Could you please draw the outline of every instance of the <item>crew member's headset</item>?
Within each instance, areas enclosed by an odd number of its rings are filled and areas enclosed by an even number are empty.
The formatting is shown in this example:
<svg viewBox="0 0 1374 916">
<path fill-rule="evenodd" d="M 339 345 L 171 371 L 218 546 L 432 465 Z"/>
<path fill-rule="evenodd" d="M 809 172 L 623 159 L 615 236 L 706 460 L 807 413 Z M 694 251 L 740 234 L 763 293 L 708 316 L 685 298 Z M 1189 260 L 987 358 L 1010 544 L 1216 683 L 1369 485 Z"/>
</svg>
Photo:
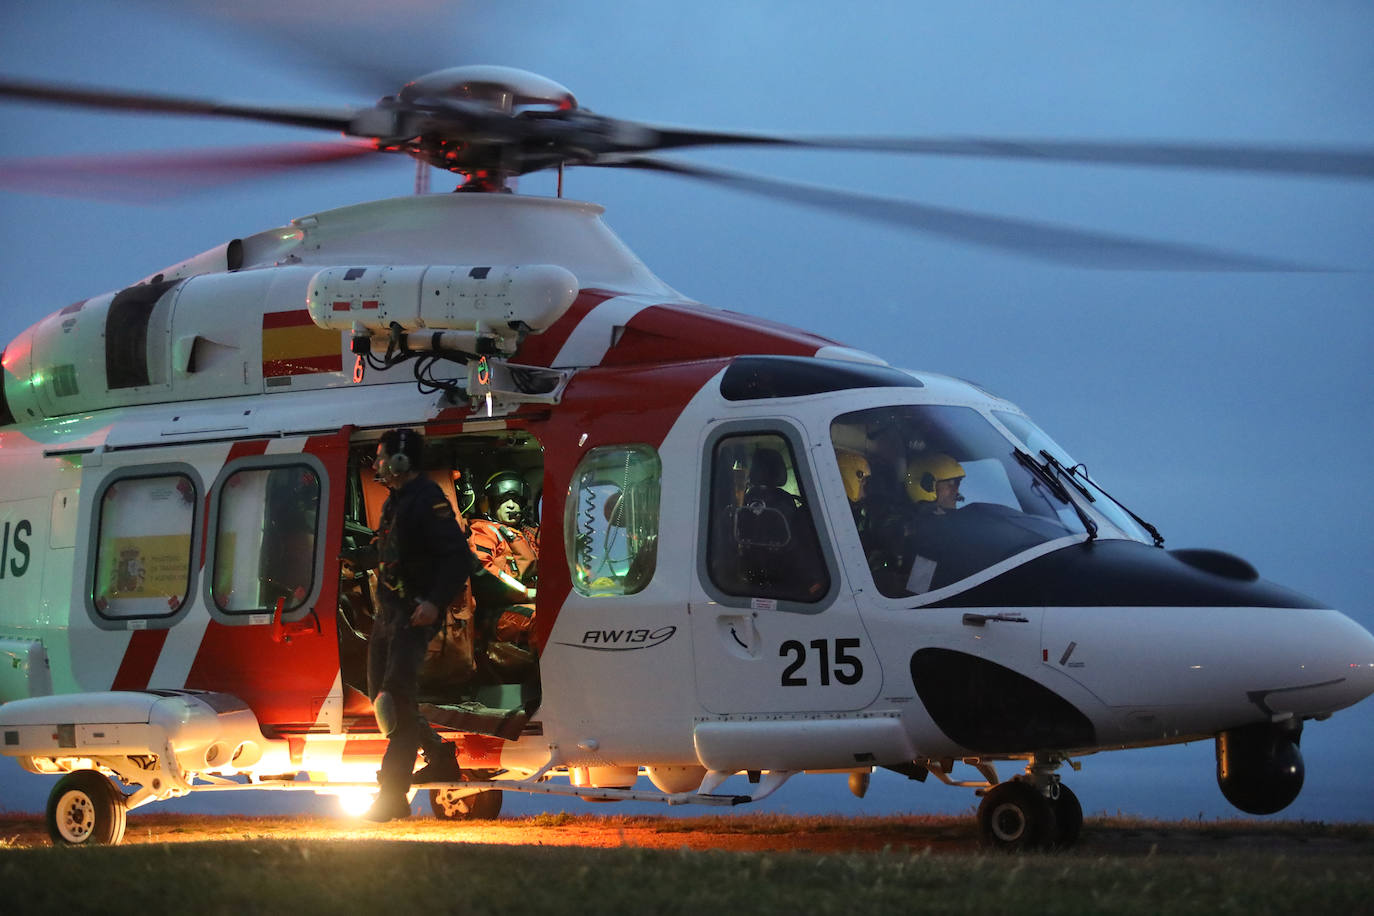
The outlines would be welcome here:
<svg viewBox="0 0 1374 916">
<path fill-rule="evenodd" d="M 414 440 L 416 436 L 409 428 L 399 428 L 395 451 L 379 461 L 376 469 L 378 474 L 386 476 L 398 476 L 408 473 L 412 468 L 412 461 L 408 452 L 414 448 Z"/>
</svg>

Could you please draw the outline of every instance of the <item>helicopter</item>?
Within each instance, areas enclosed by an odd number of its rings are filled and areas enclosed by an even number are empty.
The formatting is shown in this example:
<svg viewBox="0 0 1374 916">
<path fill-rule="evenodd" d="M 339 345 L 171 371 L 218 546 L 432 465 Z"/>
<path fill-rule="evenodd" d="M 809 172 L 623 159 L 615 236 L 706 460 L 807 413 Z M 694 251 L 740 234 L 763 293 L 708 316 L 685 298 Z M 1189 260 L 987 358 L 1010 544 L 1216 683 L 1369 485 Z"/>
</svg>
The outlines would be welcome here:
<svg viewBox="0 0 1374 916">
<path fill-rule="evenodd" d="M 511 68 L 470 67 L 427 74 L 371 107 L 327 112 L 1 81 L 0 95 L 61 104 L 263 120 L 329 129 L 361 141 L 295 151 L 294 162 L 403 153 L 463 177 L 462 193 L 393 199 L 317 213 L 222 245 L 43 319 L 5 347 L 0 644 L 14 661 L 0 696 L 4 752 L 32 771 L 60 776 L 47 805 L 55 843 L 118 843 L 129 809 L 193 792 L 275 790 L 343 792 L 366 788 L 383 746 L 364 691 L 368 577 L 349 562 L 376 525 L 381 495 L 366 462 L 383 430 L 403 425 L 425 432 L 424 467 L 466 512 L 464 482 L 514 470 L 539 499 L 540 573 L 528 643 L 505 655 L 474 622 L 472 670 L 438 671 L 426 686 L 426 714 L 457 743 L 468 781 L 429 787 L 436 815 L 494 816 L 504 791 L 728 807 L 764 799 L 800 772 L 847 772 L 857 794 L 876 767 L 979 790 L 982 839 L 1007 849 L 1073 844 L 1083 812 L 1059 770 L 1096 751 L 1216 739 L 1219 783 L 1229 801 L 1252 814 L 1282 810 L 1302 789 L 1301 729 L 1374 693 L 1374 637 L 1341 613 L 1264 580 L 1245 560 L 1214 550 L 1165 550 L 1162 536 L 1092 478 L 1014 404 L 952 377 L 899 369 L 837 341 L 698 304 L 665 285 L 608 230 L 595 205 L 506 193 L 515 175 L 574 166 L 653 170 L 781 196 L 802 193 L 779 183 L 657 158 L 658 151 L 704 145 L 802 146 L 1218 166 L 1216 148 L 799 138 L 666 128 L 592 115 L 561 84 Z M 1250 149 L 1226 150 L 1239 168 L 1368 175 L 1370 156 Z M 1144 262 L 1256 265 L 1242 256 L 1107 237 L 1056 238 Z M 749 774 L 749 793 L 717 791 L 735 773 Z M 1025 768 L 1008 780 L 996 771 L 1006 761 Z"/>
</svg>

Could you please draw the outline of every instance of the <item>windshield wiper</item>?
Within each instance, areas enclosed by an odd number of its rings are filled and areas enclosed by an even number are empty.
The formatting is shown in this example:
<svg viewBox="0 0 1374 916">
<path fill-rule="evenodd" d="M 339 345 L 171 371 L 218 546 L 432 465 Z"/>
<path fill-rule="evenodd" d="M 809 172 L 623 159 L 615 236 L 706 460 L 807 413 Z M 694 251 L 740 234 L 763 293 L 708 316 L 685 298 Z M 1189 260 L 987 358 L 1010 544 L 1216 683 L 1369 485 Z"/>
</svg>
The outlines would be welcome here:
<svg viewBox="0 0 1374 916">
<path fill-rule="evenodd" d="M 1089 541 L 1095 540 L 1098 533 L 1098 525 L 1071 496 L 1058 475 L 1050 469 L 1051 465 L 1043 465 L 1022 449 L 1016 447 L 1014 454 L 1018 461 L 1029 470 L 1042 482 L 1047 486 L 1054 495 L 1073 508 L 1087 532 Z M 1061 465 L 1055 460 L 1053 464 L 1063 470 Z M 1076 481 L 1075 487 L 1081 489 Z"/>
<path fill-rule="evenodd" d="M 1073 473 L 1072 469 L 1065 468 L 1059 460 L 1046 450 L 1042 449 L 1039 453 L 1044 459 L 1047 466 L 1051 468 L 1064 479 L 1068 480 L 1089 502 L 1096 502 L 1095 498 L 1084 485 L 1077 480 Z"/>
<path fill-rule="evenodd" d="M 1155 526 L 1145 520 L 1116 498 L 1089 476 L 1085 465 L 1081 463 L 1070 468 L 1064 468 L 1059 462 L 1043 450 L 1042 453 L 1052 465 L 1066 473 L 1079 489 L 1084 489 L 1077 481 L 1077 477 L 1081 473 L 1082 478 L 1121 509 L 1134 521 L 1144 529 L 1152 538 L 1156 547 L 1163 547 L 1165 539 Z"/>
</svg>

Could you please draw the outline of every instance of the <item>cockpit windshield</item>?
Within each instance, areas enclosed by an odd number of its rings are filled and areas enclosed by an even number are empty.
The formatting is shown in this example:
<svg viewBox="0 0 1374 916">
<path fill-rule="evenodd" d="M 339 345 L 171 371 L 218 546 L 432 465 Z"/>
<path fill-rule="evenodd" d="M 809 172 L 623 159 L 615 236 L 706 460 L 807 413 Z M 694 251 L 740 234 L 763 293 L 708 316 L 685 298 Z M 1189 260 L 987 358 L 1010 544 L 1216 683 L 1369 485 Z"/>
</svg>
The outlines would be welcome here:
<svg viewBox="0 0 1374 916">
<path fill-rule="evenodd" d="M 1038 545 L 1061 538 L 1087 533 L 1076 509 L 1015 457 L 1018 447 L 979 412 L 968 407 L 897 405 L 844 413 L 831 423 L 831 438 L 856 530 L 877 588 L 888 597 L 907 597 L 948 586 Z"/>
<path fill-rule="evenodd" d="M 1093 492 L 1094 508 L 1129 538 L 1149 542 L 1152 538 L 1158 543 L 1163 543 L 1152 527 L 1149 532 L 1122 506 L 1096 484 L 1085 472 L 1077 473 L 1079 468 L 1061 447 L 1028 418 L 1009 411 L 993 410 L 993 416 L 1021 441 L 1029 453 L 1038 459 L 1042 450 L 1048 452 L 1065 468 L 1075 468 L 1074 479 Z"/>
</svg>

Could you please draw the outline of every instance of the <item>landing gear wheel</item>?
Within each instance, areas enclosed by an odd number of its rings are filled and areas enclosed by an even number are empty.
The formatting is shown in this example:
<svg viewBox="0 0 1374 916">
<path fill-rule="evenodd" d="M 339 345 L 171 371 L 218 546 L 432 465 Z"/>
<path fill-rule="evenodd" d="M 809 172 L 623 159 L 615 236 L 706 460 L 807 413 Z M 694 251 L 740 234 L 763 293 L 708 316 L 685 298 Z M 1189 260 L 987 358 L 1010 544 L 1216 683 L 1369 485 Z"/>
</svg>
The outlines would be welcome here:
<svg viewBox="0 0 1374 916">
<path fill-rule="evenodd" d="M 1071 789 L 1061 783 L 1058 787 L 1058 794 L 1050 803 L 1054 818 L 1054 825 L 1050 838 L 1051 845 L 1058 848 L 1067 848 L 1073 846 L 1077 841 L 1081 832 L 1083 817 L 1081 804 Z"/>
<path fill-rule="evenodd" d="M 432 811 L 437 818 L 444 820 L 496 819 L 502 807 L 503 792 L 499 790 L 488 790 L 460 795 L 459 790 L 445 789 L 431 789 L 429 792 Z"/>
<path fill-rule="evenodd" d="M 93 770 L 82 770 L 63 775 L 50 793 L 46 808 L 46 823 L 53 845 L 116 845 L 122 840 L 126 826 L 127 810 L 124 796 L 108 778 Z"/>
<path fill-rule="evenodd" d="M 1011 851 L 1026 850 L 1040 848 L 1049 842 L 1055 828 L 1055 817 L 1049 801 L 1030 784 L 1019 781 L 1007 781 L 999 784 L 988 791 L 981 802 L 977 815 L 980 833 L 980 842 L 985 846 Z"/>
</svg>

